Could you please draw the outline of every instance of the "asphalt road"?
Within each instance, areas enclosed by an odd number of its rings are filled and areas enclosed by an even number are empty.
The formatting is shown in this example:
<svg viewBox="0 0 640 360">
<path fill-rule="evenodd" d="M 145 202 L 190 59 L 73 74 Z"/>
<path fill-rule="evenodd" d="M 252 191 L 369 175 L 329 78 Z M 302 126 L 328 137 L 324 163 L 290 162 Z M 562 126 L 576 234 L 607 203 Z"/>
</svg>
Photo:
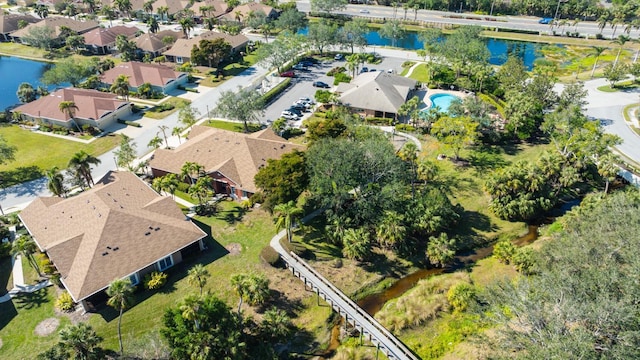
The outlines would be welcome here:
<svg viewBox="0 0 640 360">
<path fill-rule="evenodd" d="M 328 71 L 337 66 L 345 66 L 345 61 L 325 61 L 307 69 L 309 71 L 295 71 L 296 77 L 292 79 L 292 85 L 265 109 L 264 115 L 261 119 L 262 122 L 271 122 L 279 118 L 282 111 L 288 108 L 301 97 L 308 97 L 314 100 L 314 94 L 319 88 L 313 87 L 313 82 L 317 81 L 321 81 L 326 83 L 333 87 L 333 82 L 334 78 L 326 75 Z M 384 57 L 380 64 L 363 64 L 370 69 L 376 69 L 376 71 L 383 71 L 392 70 L 397 73 L 402 72 L 402 67 L 403 59 L 394 57 Z M 299 127 L 303 120 L 309 117 L 312 112 L 306 112 L 301 120 L 288 122 L 292 126 Z"/>
<path fill-rule="evenodd" d="M 576 26 L 556 27 L 552 28 L 551 25 L 539 24 L 540 18 L 536 17 L 502 16 L 495 16 L 489 17 L 497 21 L 490 21 L 484 20 L 489 16 L 479 16 L 469 13 L 461 14 L 469 17 L 473 17 L 478 19 L 463 19 L 451 18 L 452 15 L 457 16 L 456 12 L 448 12 L 425 10 L 418 10 L 417 14 L 417 20 L 435 23 L 444 23 L 460 25 L 476 25 L 493 28 L 501 28 L 519 30 L 531 30 L 551 34 L 554 30 L 558 33 L 563 33 L 567 31 L 577 32 L 595 37 L 595 35 L 601 32 L 596 22 L 579 22 Z M 396 18 L 401 19 L 405 19 L 405 11 L 400 7 L 395 12 L 393 7 L 387 6 L 365 5 L 359 5 L 349 4 L 345 10 L 335 12 L 341 14 L 379 18 L 391 19 Z M 303 12 L 308 13 L 311 9 L 309 0 L 296 0 L 298 9 Z M 613 37 L 614 31 L 609 25 L 603 29 L 602 34 L 607 37 Z M 413 20 L 416 16 L 413 10 L 410 9 L 406 14 L 406 19 Z M 631 36 L 636 38 L 640 34 L 640 30 L 631 30 Z M 623 26 L 618 26 L 615 36 L 623 34 Z M 367 13 L 360 12 L 365 10 Z M 466 11 L 469 9 L 462 9 Z"/>
</svg>

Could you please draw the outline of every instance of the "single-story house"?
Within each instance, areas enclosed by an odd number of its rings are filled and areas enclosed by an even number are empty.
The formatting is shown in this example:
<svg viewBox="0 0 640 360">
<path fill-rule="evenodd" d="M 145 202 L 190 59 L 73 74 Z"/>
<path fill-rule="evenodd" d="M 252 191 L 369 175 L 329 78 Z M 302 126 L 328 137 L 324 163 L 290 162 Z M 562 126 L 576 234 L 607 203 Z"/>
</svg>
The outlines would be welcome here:
<svg viewBox="0 0 640 360">
<path fill-rule="evenodd" d="M 183 38 L 184 34 L 180 31 L 166 30 L 155 33 L 146 33 L 136 38 L 135 40 L 137 49 L 145 54 L 150 54 L 153 58 L 160 56 L 173 45 L 173 42 L 164 44 L 163 39 L 167 37 L 173 37 L 174 42 L 178 39 Z"/>
<path fill-rule="evenodd" d="M 398 110 L 409 98 L 416 86 L 417 82 L 416 80 L 382 71 L 362 73 L 349 83 L 340 83 L 336 90 L 340 97 L 340 102 L 349 107 L 354 111 L 366 117 L 376 117 L 397 118 L 397 114 Z"/>
<path fill-rule="evenodd" d="M 20 29 L 19 25 L 21 21 L 25 21 L 28 24 L 38 23 L 41 19 L 35 17 L 30 15 L 12 14 L 0 14 L 0 41 L 6 42 L 11 40 L 10 34 Z"/>
<path fill-rule="evenodd" d="M 75 302 L 82 304 L 85 310 L 89 310 L 93 299 L 105 298 L 102 293 L 114 279 L 129 278 L 134 285 L 141 282 L 145 274 L 154 271 L 162 271 L 182 261 L 183 257 L 204 249 L 203 239 L 208 235 L 184 215 L 171 197 L 161 196 L 131 172 L 108 172 L 93 188 L 70 198 L 50 197 L 38 197 L 18 215 L 41 251 L 45 252 L 61 276 L 60 280 Z"/>
<path fill-rule="evenodd" d="M 135 92 L 139 86 L 145 83 L 150 83 L 152 87 L 153 91 L 163 93 L 176 89 L 180 85 L 185 85 L 188 80 L 188 74 L 184 72 L 180 72 L 176 71 L 171 67 L 165 65 L 139 62 L 128 62 L 122 63 L 107 71 L 101 77 L 101 81 L 106 87 L 110 87 L 120 75 L 124 75 L 128 76 L 130 90 Z"/>
<path fill-rule="evenodd" d="M 124 35 L 129 41 L 135 37 L 136 33 L 140 31 L 137 27 L 119 26 L 114 26 L 109 28 L 98 28 L 90 31 L 84 34 L 83 35 L 85 42 L 85 48 L 91 53 L 100 55 L 109 54 L 115 51 L 116 45 L 116 37 L 119 35 Z"/>
<path fill-rule="evenodd" d="M 71 29 L 75 34 L 80 35 L 99 27 L 99 23 L 95 20 L 83 21 L 78 21 L 70 18 L 62 17 L 48 17 L 36 23 L 31 24 L 23 28 L 12 33 L 11 36 L 13 40 L 21 43 L 28 44 L 28 37 L 32 28 L 37 27 L 47 27 L 53 30 L 51 36 L 54 40 L 59 38 L 64 27 Z"/>
<path fill-rule="evenodd" d="M 73 129 L 77 126 L 81 127 L 86 124 L 105 130 L 104 129 L 113 124 L 120 118 L 131 114 L 131 103 L 117 98 L 115 94 L 89 89 L 80 89 L 71 87 L 58 90 L 46 96 L 41 97 L 36 100 L 13 109 L 13 113 L 18 111 L 23 119 L 39 123 L 55 125 Z M 64 101 L 73 101 L 77 107 L 73 119 L 59 109 L 59 104 Z"/>
<path fill-rule="evenodd" d="M 145 2 L 145 0 L 130 0 L 131 6 L 132 8 L 130 12 L 133 14 L 139 11 L 142 11 L 143 6 Z M 118 7 L 114 0 L 102 0 L 98 2 L 103 6 L 106 5 L 113 6 L 114 10 L 118 11 Z M 154 3 L 154 8 L 156 8 L 156 6 Z"/>
<path fill-rule="evenodd" d="M 227 21 L 236 22 L 245 22 L 251 13 L 256 13 L 260 12 L 264 13 L 267 17 L 271 19 L 275 19 L 279 16 L 279 12 L 274 8 L 268 5 L 258 2 L 247 2 L 232 9 L 232 10 L 221 16 L 221 18 Z"/>
<path fill-rule="evenodd" d="M 180 174 L 182 166 L 187 162 L 195 162 L 203 166 L 206 174 L 214 180 L 214 191 L 218 194 L 227 194 L 236 199 L 246 199 L 259 190 L 254 183 L 254 178 L 260 168 L 266 165 L 268 159 L 278 159 L 284 154 L 295 150 L 304 150 L 304 146 L 290 143 L 275 134 L 270 128 L 250 134 L 245 134 L 203 126 L 194 126 L 190 132 L 188 140 L 174 149 L 157 149 L 149 163 L 154 177 L 164 176 L 169 173 Z"/>
<path fill-rule="evenodd" d="M 189 6 L 190 2 L 183 0 L 156 0 L 153 4 L 153 9 L 152 14 L 158 18 L 162 20 L 166 20 L 166 16 L 172 16 L 185 9 Z M 168 10 L 168 15 L 163 15 L 161 19 L 159 15 L 157 10 L 162 7 L 166 7 Z"/>
<path fill-rule="evenodd" d="M 190 39 L 178 39 L 169 50 L 164 53 L 168 61 L 174 62 L 180 64 L 191 61 L 191 51 L 193 47 L 199 45 L 200 40 L 213 40 L 221 38 L 228 42 L 232 47 L 232 52 L 237 52 L 244 51 L 250 40 L 246 36 L 241 34 L 235 35 L 231 35 L 224 33 L 213 31 L 207 31 L 198 36 L 196 36 Z"/>
</svg>

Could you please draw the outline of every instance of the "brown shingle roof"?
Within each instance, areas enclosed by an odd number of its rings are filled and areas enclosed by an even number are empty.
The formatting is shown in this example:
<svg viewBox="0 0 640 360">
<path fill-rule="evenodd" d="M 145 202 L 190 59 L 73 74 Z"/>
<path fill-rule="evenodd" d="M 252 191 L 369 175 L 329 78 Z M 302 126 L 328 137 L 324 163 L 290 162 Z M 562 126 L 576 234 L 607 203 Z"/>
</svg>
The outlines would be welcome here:
<svg viewBox="0 0 640 360">
<path fill-rule="evenodd" d="M 67 27 L 79 34 L 82 34 L 99 26 L 98 22 L 93 20 L 85 21 L 77 21 L 70 18 L 60 17 L 48 17 L 38 22 L 29 25 L 22 29 L 15 31 L 11 36 L 18 37 L 25 37 L 29 35 L 29 30 L 34 27 L 46 26 L 54 30 L 52 35 L 55 39 L 60 35 L 62 26 Z"/>
<path fill-rule="evenodd" d="M 46 251 L 61 275 L 61 279 L 74 299 L 78 301 L 106 288 L 113 279 L 125 277 L 165 257 L 206 236 L 204 232 L 185 218 L 180 209 L 170 197 L 161 197 L 146 184 L 130 172 L 110 172 L 91 189 L 73 197 L 51 203 L 44 198 L 36 199 L 20 213 L 20 217 L 40 248 Z"/>
<path fill-rule="evenodd" d="M 139 11 L 137 10 L 142 10 L 142 8 L 145 2 L 145 0 L 130 0 L 132 7 L 132 12 Z M 117 5 L 116 5 L 114 0 L 102 0 L 99 2 L 103 5 L 108 5 L 114 7 L 117 11 Z M 156 9 L 156 6 L 154 2 L 153 8 Z"/>
<path fill-rule="evenodd" d="M 169 15 L 172 15 L 180 11 L 185 9 L 188 5 L 190 1 L 172 0 L 156 0 L 153 5 L 153 12 L 156 13 L 158 8 L 163 6 L 167 7 L 169 11 Z"/>
<path fill-rule="evenodd" d="M 191 51 L 193 47 L 199 44 L 200 40 L 214 40 L 220 38 L 224 39 L 231 45 L 234 50 L 247 44 L 250 41 L 247 37 L 241 34 L 235 35 L 231 35 L 223 33 L 211 31 L 207 31 L 198 36 L 188 39 L 179 39 L 170 49 L 165 52 L 166 55 L 190 58 L 191 56 Z"/>
<path fill-rule="evenodd" d="M 109 45 L 114 44 L 118 35 L 124 35 L 129 39 L 133 38 L 139 29 L 135 27 L 119 26 L 115 26 L 110 28 L 98 28 L 88 32 L 83 35 L 86 45 L 106 46 Z"/>
<path fill-rule="evenodd" d="M 96 120 L 129 103 L 125 101 L 117 99 L 116 94 L 107 93 L 89 89 L 69 88 L 64 88 L 26 104 L 17 107 L 14 111 L 18 111 L 33 118 L 44 118 L 62 121 L 69 121 L 70 119 L 67 115 L 59 110 L 59 104 L 63 101 L 73 101 L 78 108 L 75 113 L 75 118 L 86 119 L 92 119 Z"/>
<path fill-rule="evenodd" d="M 265 133 L 269 132 L 274 133 L 270 128 L 249 135 L 202 126 L 194 126 L 188 140 L 177 148 L 172 150 L 157 149 L 150 163 L 151 168 L 179 174 L 184 163 L 188 161 L 196 162 L 204 166 L 206 173 L 219 172 L 237 184 L 244 190 L 251 192 L 258 191 L 254 182 L 254 178 L 260 167 L 265 166 L 268 159 L 278 159 L 285 153 L 290 152 L 295 149 L 304 151 L 304 146 L 290 143 L 281 138 Z"/>
<path fill-rule="evenodd" d="M 234 8 L 229 12 L 222 17 L 232 21 L 236 21 L 236 13 L 240 13 L 242 20 L 246 20 L 251 12 L 261 12 L 268 16 L 273 16 L 276 11 L 274 8 L 268 5 L 257 2 L 249 2 L 238 6 Z"/>
<path fill-rule="evenodd" d="M 6 14 L 0 14 L 0 33 L 10 33 L 19 29 L 18 24 L 20 20 L 23 20 L 30 24 L 40 21 L 41 20 L 30 15 Z"/>
<path fill-rule="evenodd" d="M 196 16 L 202 16 L 200 9 L 203 6 L 213 6 L 213 10 L 209 13 L 211 17 L 218 17 L 226 13 L 229 9 L 229 7 L 225 1 L 219 0 L 206 0 L 201 2 L 196 2 L 192 5 L 190 9 L 193 10 Z"/>
<path fill-rule="evenodd" d="M 350 83 L 341 83 L 335 92 L 341 93 L 340 100 L 343 104 L 356 108 L 382 111 L 390 113 L 396 113 L 401 105 L 404 104 L 410 91 L 414 88 L 417 82 L 416 80 L 392 74 L 382 71 L 364 73 L 358 76 Z"/>
<path fill-rule="evenodd" d="M 170 30 L 165 30 L 159 32 L 155 34 L 151 33 L 147 33 L 140 36 L 135 40 L 137 48 L 147 52 L 155 52 L 160 51 L 167 46 L 162 41 L 163 37 L 170 36 L 177 40 L 184 37 L 184 34 L 181 32 Z"/>
<path fill-rule="evenodd" d="M 101 77 L 101 81 L 107 84 L 113 84 L 116 78 L 120 75 L 124 75 L 128 76 L 130 86 L 137 87 L 145 83 L 149 83 L 155 86 L 163 87 L 172 81 L 174 81 L 180 77 L 186 76 L 186 73 L 174 71 L 171 67 L 163 65 L 138 62 L 125 62 L 105 72 Z"/>
</svg>

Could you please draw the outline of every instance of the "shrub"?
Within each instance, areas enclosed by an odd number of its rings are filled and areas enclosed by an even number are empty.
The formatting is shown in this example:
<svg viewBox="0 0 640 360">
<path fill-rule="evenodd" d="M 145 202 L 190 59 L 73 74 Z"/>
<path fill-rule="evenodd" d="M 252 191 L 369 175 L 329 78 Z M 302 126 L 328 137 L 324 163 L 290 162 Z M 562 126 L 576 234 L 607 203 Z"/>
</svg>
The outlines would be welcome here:
<svg viewBox="0 0 640 360">
<path fill-rule="evenodd" d="M 331 99 L 332 94 L 330 91 L 326 90 L 317 90 L 314 96 L 316 102 L 321 103 L 329 103 Z"/>
<path fill-rule="evenodd" d="M 65 311 L 66 312 L 71 311 L 74 307 L 74 303 L 72 298 L 68 292 L 64 290 L 57 299 L 55 303 L 55 307 L 61 311 Z"/>
<path fill-rule="evenodd" d="M 171 103 L 167 102 L 163 103 L 156 107 L 158 112 L 169 111 L 175 109 L 175 105 L 171 104 L 173 103 Z"/>
<path fill-rule="evenodd" d="M 144 279 L 144 287 L 149 290 L 153 290 L 161 288 L 166 282 L 167 278 L 167 274 L 162 272 L 154 271 L 154 272 L 147 274 Z"/>
<path fill-rule="evenodd" d="M 365 120 L 366 123 L 372 125 L 382 125 L 387 126 L 392 124 L 394 119 L 390 118 L 369 117 L 366 117 Z"/>
<path fill-rule="evenodd" d="M 335 67 L 328 71 L 326 75 L 329 76 L 334 76 L 338 74 L 346 72 L 346 68 L 341 66 L 337 66 L 339 67 Z"/>
<path fill-rule="evenodd" d="M 510 264 L 517 250 L 511 241 L 507 239 L 499 240 L 494 247 L 493 252 L 493 256 L 501 262 L 506 264 Z"/>
<path fill-rule="evenodd" d="M 401 66 L 404 68 L 413 66 L 416 63 L 413 61 L 405 61 Z"/>
<path fill-rule="evenodd" d="M 287 128 L 289 129 L 285 129 L 282 135 L 283 138 L 288 139 L 304 134 L 304 131 L 298 128 Z"/>
<path fill-rule="evenodd" d="M 185 91 L 190 92 L 198 93 L 199 91 L 198 89 L 190 87 L 186 87 L 181 85 L 177 87 L 179 88 L 177 89 Z"/>
<path fill-rule="evenodd" d="M 266 246 L 261 250 L 260 257 L 261 259 L 267 263 L 274 267 L 278 267 L 278 266 L 280 262 L 280 254 L 274 250 L 271 246 Z"/>
<path fill-rule="evenodd" d="M 177 186 L 177 190 L 183 192 L 187 193 L 190 186 L 188 183 L 184 182 L 179 182 Z"/>
<path fill-rule="evenodd" d="M 254 193 L 250 198 L 251 202 L 254 204 L 259 203 L 257 204 L 261 204 L 263 203 L 265 198 L 263 193 L 261 191 Z"/>
<path fill-rule="evenodd" d="M 264 104 L 268 104 L 287 88 L 289 86 L 291 82 L 291 78 L 286 78 L 285 80 L 270 90 L 262 96 L 262 99 Z"/>
<path fill-rule="evenodd" d="M 136 122 L 124 120 L 122 119 L 118 119 L 117 122 L 121 124 L 124 124 L 130 126 L 138 127 L 138 128 L 142 127 L 142 125 Z"/>
<path fill-rule="evenodd" d="M 466 310 L 469 306 L 475 299 L 476 295 L 476 291 L 472 284 L 464 283 L 460 283 L 453 286 L 448 290 L 447 295 L 447 299 L 449 303 L 453 308 L 455 312 L 461 312 Z"/>
<path fill-rule="evenodd" d="M 518 248 L 512 258 L 512 262 L 516 270 L 521 273 L 525 275 L 530 275 L 536 273 L 536 269 L 535 254 L 531 248 L 527 247 L 525 248 Z"/>
<path fill-rule="evenodd" d="M 39 268 L 42 269 L 43 273 L 47 275 L 55 274 L 56 270 L 49 258 L 44 254 L 39 252 L 36 256 L 36 258 Z"/>
<path fill-rule="evenodd" d="M 337 85 L 342 82 L 348 83 L 351 81 L 351 77 L 345 73 L 337 73 L 335 76 L 334 81 L 334 85 Z"/>
<path fill-rule="evenodd" d="M 10 242 L 0 242 L 0 258 L 2 258 L 10 256 L 12 246 Z"/>
<path fill-rule="evenodd" d="M 416 130 L 414 126 L 407 124 L 398 124 L 394 126 L 396 130 L 397 131 L 414 132 Z"/>
</svg>

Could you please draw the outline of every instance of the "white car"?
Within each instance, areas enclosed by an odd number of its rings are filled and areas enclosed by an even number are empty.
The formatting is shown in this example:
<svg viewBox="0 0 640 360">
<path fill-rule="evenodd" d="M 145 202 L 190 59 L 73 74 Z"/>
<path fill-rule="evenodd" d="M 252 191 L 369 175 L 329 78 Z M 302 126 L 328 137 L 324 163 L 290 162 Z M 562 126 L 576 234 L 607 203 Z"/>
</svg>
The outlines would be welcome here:
<svg viewBox="0 0 640 360">
<path fill-rule="evenodd" d="M 297 120 L 299 116 L 294 113 L 286 110 L 281 113 L 281 117 L 284 117 L 285 119 L 292 120 Z"/>
<path fill-rule="evenodd" d="M 315 102 L 311 99 L 308 97 L 300 97 L 299 100 L 311 105 L 315 104 Z"/>
<path fill-rule="evenodd" d="M 363 14 L 369 14 L 369 10 L 365 9 L 361 9 L 359 12 Z"/>
</svg>

